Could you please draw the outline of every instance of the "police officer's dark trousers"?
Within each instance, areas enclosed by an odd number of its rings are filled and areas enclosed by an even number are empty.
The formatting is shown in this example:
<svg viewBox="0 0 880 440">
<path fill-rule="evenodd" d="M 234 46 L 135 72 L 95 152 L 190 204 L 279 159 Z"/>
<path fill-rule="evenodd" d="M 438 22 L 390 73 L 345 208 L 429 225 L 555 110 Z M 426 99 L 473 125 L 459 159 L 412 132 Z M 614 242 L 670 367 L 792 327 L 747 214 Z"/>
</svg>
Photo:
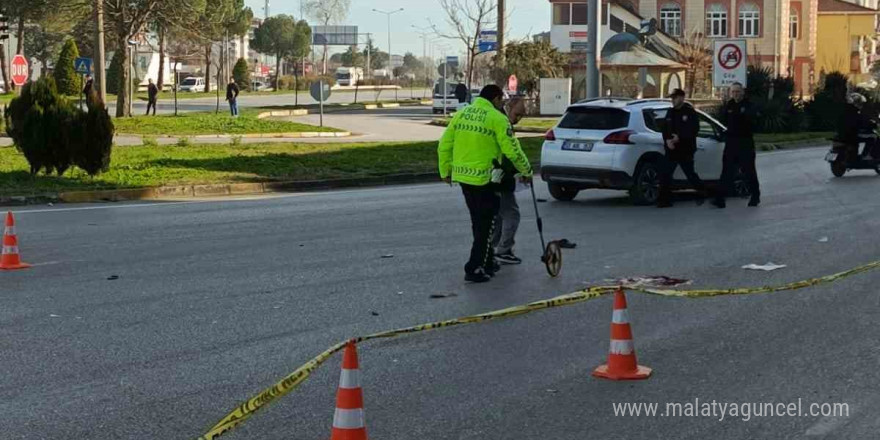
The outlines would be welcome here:
<svg viewBox="0 0 880 440">
<path fill-rule="evenodd" d="M 760 186 L 756 168 L 756 153 L 753 140 L 728 137 L 725 148 L 723 159 L 723 167 L 721 179 L 722 186 L 717 198 L 723 201 L 725 197 L 735 195 L 735 181 L 741 169 L 748 186 L 750 194 L 753 200 L 760 198 Z"/>
<path fill-rule="evenodd" d="M 473 237 L 473 242 L 469 260 L 465 266 L 465 273 L 471 274 L 481 267 L 490 271 L 494 265 L 494 254 L 491 244 L 491 240 L 493 233 L 495 218 L 498 213 L 500 204 L 499 197 L 493 185 L 477 186 L 461 184 L 463 194 L 470 213 Z"/>
<path fill-rule="evenodd" d="M 705 197 L 706 189 L 704 184 L 694 169 L 694 158 L 693 154 L 684 154 L 667 152 L 660 176 L 660 190 L 658 204 L 665 204 L 671 203 L 671 187 L 674 174 L 677 167 L 681 167 L 689 182 L 694 189 L 698 191 L 700 197 Z"/>
</svg>

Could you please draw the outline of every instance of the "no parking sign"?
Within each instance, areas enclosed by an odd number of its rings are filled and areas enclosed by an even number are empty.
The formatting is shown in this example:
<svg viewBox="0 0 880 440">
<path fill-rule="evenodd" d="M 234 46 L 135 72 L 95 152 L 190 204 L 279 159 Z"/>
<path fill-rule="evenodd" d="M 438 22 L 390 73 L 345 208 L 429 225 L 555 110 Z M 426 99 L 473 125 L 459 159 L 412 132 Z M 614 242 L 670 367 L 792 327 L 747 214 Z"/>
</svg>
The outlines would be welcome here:
<svg viewBox="0 0 880 440">
<path fill-rule="evenodd" d="M 747 73 L 746 44 L 745 40 L 717 40 L 714 42 L 713 63 L 713 85 L 716 87 L 727 87 L 736 81 L 746 86 Z"/>
</svg>

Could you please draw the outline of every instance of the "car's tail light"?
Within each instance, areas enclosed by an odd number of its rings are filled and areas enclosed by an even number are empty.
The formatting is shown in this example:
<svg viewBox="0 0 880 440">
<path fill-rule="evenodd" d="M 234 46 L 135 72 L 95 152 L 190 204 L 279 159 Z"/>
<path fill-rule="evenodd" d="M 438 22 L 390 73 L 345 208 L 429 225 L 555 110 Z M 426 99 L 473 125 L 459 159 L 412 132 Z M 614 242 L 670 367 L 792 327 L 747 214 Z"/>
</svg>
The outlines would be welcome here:
<svg viewBox="0 0 880 440">
<path fill-rule="evenodd" d="M 605 137 L 602 143 L 616 145 L 632 144 L 634 143 L 630 140 L 630 136 L 634 135 L 636 132 L 629 130 L 620 131 L 614 132 Z"/>
<path fill-rule="evenodd" d="M 551 129 L 547 131 L 545 135 L 545 140 L 548 141 L 555 141 L 556 139 L 554 131 Z"/>
</svg>

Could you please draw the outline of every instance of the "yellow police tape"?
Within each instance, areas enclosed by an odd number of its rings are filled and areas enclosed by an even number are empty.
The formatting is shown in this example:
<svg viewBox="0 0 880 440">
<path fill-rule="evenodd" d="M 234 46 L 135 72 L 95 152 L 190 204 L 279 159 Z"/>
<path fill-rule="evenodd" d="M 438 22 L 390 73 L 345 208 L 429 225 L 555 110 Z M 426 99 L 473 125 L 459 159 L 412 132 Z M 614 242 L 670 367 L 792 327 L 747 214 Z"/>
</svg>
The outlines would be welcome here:
<svg viewBox="0 0 880 440">
<path fill-rule="evenodd" d="M 314 371 L 334 354 L 340 351 L 350 342 L 359 343 L 375 339 L 394 337 L 400 335 L 517 316 L 543 309 L 559 307 L 592 300 L 616 290 L 618 286 L 598 286 L 576 292 L 522 305 L 470 316 L 443 321 L 435 322 L 358 337 L 338 343 L 312 359 L 278 382 L 240 405 L 204 434 L 199 440 L 209 440 L 217 438 L 245 421 L 257 411 L 297 388 Z M 880 268 L 880 260 L 848 270 L 826 276 L 791 283 L 779 286 L 768 286 L 755 288 L 694 290 L 674 290 L 637 287 L 628 287 L 629 290 L 655 295 L 677 297 L 705 297 L 725 295 L 739 295 L 797 290 L 821 284 L 827 284 L 857 274 Z"/>
</svg>

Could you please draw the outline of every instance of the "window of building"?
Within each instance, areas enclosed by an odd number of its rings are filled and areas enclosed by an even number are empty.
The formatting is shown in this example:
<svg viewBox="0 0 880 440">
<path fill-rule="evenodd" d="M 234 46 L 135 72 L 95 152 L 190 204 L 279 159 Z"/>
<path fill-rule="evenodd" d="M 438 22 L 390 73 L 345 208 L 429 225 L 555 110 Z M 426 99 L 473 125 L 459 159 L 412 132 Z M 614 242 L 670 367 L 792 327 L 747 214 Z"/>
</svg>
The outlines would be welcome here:
<svg viewBox="0 0 880 440">
<path fill-rule="evenodd" d="M 566 25 L 566 26 L 571 24 L 571 3 L 557 3 L 553 5 L 553 24 L 556 25 Z"/>
<path fill-rule="evenodd" d="M 612 14 L 610 19 L 610 23 L 609 26 L 611 30 L 615 32 L 620 33 L 624 31 L 624 25 L 623 21 L 619 18 Z"/>
<path fill-rule="evenodd" d="M 727 37 L 728 17 L 727 11 L 721 4 L 713 4 L 708 7 L 706 15 L 707 19 L 707 36 L 712 37 Z"/>
<path fill-rule="evenodd" d="M 661 30 L 672 36 L 681 36 L 681 24 L 682 12 L 679 4 L 673 3 L 668 3 L 661 8 L 660 15 L 660 22 Z"/>
<path fill-rule="evenodd" d="M 572 25 L 588 25 L 588 18 L 587 3 L 576 3 L 571 5 L 572 6 L 571 15 L 572 21 Z"/>
<path fill-rule="evenodd" d="M 746 37 L 759 37 L 760 11 L 757 5 L 750 3 L 745 3 L 740 8 L 738 25 L 739 23 L 738 32 L 739 36 Z"/>
<path fill-rule="evenodd" d="M 792 9 L 790 16 L 790 39 L 799 39 L 800 35 L 800 29 L 799 16 L 796 10 Z"/>
</svg>

